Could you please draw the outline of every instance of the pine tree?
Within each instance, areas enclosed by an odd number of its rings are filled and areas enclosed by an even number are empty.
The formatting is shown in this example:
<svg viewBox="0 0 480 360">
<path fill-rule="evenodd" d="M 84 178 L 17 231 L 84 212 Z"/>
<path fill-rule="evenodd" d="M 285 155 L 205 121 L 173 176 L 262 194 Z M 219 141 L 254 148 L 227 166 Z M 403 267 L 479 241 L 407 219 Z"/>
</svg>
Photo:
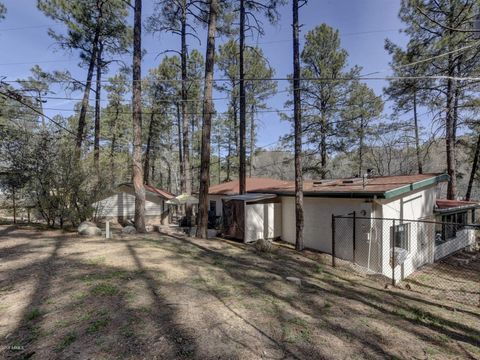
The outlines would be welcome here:
<svg viewBox="0 0 480 360">
<path fill-rule="evenodd" d="M 242 194 L 246 192 L 246 126 L 247 122 L 246 118 L 247 112 L 245 76 L 245 53 L 246 49 L 245 38 L 246 31 L 254 31 L 262 35 L 264 31 L 262 26 L 262 22 L 257 19 L 258 14 L 264 15 L 271 23 L 275 23 L 278 19 L 278 7 L 287 2 L 284 0 L 240 0 L 239 19 L 239 111 L 239 174 L 239 193 Z"/>
<path fill-rule="evenodd" d="M 358 67 L 348 68 L 348 53 L 341 47 L 339 32 L 324 23 L 307 32 L 305 39 L 305 45 L 301 54 L 302 66 L 302 77 L 306 78 L 302 85 L 302 112 L 304 116 L 305 141 L 311 154 L 320 154 L 319 164 L 306 170 L 313 171 L 323 179 L 328 175 L 328 159 L 330 153 L 344 150 L 348 124 L 342 126 L 341 115 L 345 107 L 349 94 L 348 87 L 349 79 L 355 79 L 358 75 L 360 70 Z"/>
<path fill-rule="evenodd" d="M 303 182 L 302 159 L 302 132 L 303 134 L 301 111 L 301 74 L 300 57 L 299 34 L 299 0 L 292 0 L 293 18 L 293 85 L 294 107 L 294 127 L 295 149 L 295 205 L 296 227 L 296 238 L 295 247 L 297 251 L 302 251 L 304 247 L 303 235 L 304 221 L 303 198 Z"/>
<path fill-rule="evenodd" d="M 99 45 L 102 40 L 105 44 L 109 41 L 115 42 L 117 40 L 109 40 L 113 37 L 117 39 L 125 34 L 125 25 L 123 19 L 125 18 L 127 4 L 121 0 L 112 0 L 108 1 L 100 0 L 37 0 L 37 6 L 47 16 L 66 25 L 68 31 L 66 35 L 49 30 L 49 35 L 63 48 L 69 50 L 74 49 L 80 51 L 80 59 L 87 64 L 87 74 L 80 111 L 75 145 L 78 159 L 80 159 L 85 134 L 86 118 L 94 71 L 97 61 Z"/>
<path fill-rule="evenodd" d="M 145 233 L 145 197 L 144 178 L 142 162 L 142 114 L 141 91 L 141 59 L 142 55 L 141 40 L 142 18 L 142 0 L 135 0 L 134 15 L 133 61 L 133 83 L 132 87 L 133 91 L 133 176 L 133 182 L 135 193 L 135 214 L 134 221 L 137 232 Z"/>
<path fill-rule="evenodd" d="M 213 89 L 213 80 L 215 60 L 215 38 L 217 31 L 217 18 L 219 14 L 219 4 L 217 0 L 210 0 L 209 5 L 207 49 L 205 59 L 205 79 L 204 92 L 203 115 L 202 134 L 201 157 L 200 182 L 199 197 L 199 208 L 197 232 L 198 237 L 206 239 L 208 234 L 208 194 L 210 181 L 211 131 L 211 125 L 214 108 L 212 97 Z"/>
</svg>

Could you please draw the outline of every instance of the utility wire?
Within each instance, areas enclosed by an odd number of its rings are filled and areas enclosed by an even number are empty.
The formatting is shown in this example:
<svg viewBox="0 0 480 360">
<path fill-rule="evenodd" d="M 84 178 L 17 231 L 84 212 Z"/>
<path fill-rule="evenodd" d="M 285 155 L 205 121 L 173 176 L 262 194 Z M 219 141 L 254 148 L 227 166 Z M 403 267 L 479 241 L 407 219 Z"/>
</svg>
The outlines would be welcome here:
<svg viewBox="0 0 480 360">
<path fill-rule="evenodd" d="M 24 101 L 22 95 L 13 92 L 8 90 L 4 91 L 0 90 L 0 94 L 6 97 L 19 103 L 43 117 L 44 117 L 57 126 L 67 132 L 76 137 L 76 134 L 52 118 L 46 115 L 41 111 L 37 109 L 33 106 Z M 10 104 L 5 104 L 8 105 Z"/>
<path fill-rule="evenodd" d="M 409 80 L 413 79 L 436 80 L 444 80 L 449 79 L 459 81 L 479 81 L 480 77 L 475 77 L 471 76 L 467 77 L 462 77 L 442 75 L 420 75 L 418 76 L 381 76 L 377 77 L 365 76 L 337 77 L 339 78 L 325 78 L 321 77 L 315 78 L 299 78 L 300 81 L 321 82 L 331 82 L 362 81 L 373 81 L 396 80 Z M 245 78 L 245 82 L 285 81 L 291 82 L 296 79 L 289 77 L 279 77 L 277 78 Z M 158 82 L 175 83 L 181 83 L 182 79 L 162 79 Z M 7 83 L 25 83 L 30 82 L 27 80 L 2 80 Z M 225 78 L 213 79 L 213 82 L 231 82 L 231 79 Z M 51 83 L 76 83 L 75 81 L 69 80 L 56 80 Z M 184 82 L 203 82 L 203 79 L 189 79 Z M 106 83 L 110 80 L 101 80 L 102 83 Z M 92 80 L 92 83 L 96 83 L 98 80 Z M 135 81 L 144 81 L 143 79 Z"/>
</svg>

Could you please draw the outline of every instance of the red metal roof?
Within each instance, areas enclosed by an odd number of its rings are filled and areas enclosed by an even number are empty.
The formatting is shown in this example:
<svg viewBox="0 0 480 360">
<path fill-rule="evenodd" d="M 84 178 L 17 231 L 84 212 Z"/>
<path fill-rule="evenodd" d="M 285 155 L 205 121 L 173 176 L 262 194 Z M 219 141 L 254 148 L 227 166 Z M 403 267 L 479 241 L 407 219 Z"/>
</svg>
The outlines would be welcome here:
<svg viewBox="0 0 480 360">
<path fill-rule="evenodd" d="M 334 194 L 343 193 L 347 194 L 352 193 L 360 194 L 375 193 L 382 193 L 436 177 L 438 174 L 422 174 L 418 175 L 393 176 L 373 177 L 365 180 L 365 185 L 362 178 L 350 179 L 342 179 L 322 180 L 316 181 L 308 180 L 304 182 L 304 191 L 306 194 L 319 195 L 323 194 L 326 196 Z M 246 188 L 247 192 L 255 192 L 293 194 L 295 190 L 295 185 L 294 181 L 287 181 L 265 178 L 246 178 Z M 211 186 L 209 190 L 209 195 L 233 195 L 238 194 L 239 188 L 239 182 L 238 180 Z"/>
<path fill-rule="evenodd" d="M 168 191 L 156 188 L 150 185 L 144 185 L 146 190 L 159 195 L 169 200 L 174 198 L 175 196 L 169 192 Z"/>
<path fill-rule="evenodd" d="M 448 209 L 452 208 L 463 207 L 480 206 L 480 203 L 472 201 L 451 200 L 443 199 L 440 199 L 436 200 L 436 205 L 438 209 Z"/>
<path fill-rule="evenodd" d="M 294 182 L 290 181 L 286 181 L 268 178 L 246 178 L 246 188 L 247 192 L 267 192 L 267 190 L 280 189 L 285 189 L 294 186 Z M 209 189 L 209 195 L 237 195 L 239 192 L 239 180 L 228 182 L 212 186 Z"/>
</svg>

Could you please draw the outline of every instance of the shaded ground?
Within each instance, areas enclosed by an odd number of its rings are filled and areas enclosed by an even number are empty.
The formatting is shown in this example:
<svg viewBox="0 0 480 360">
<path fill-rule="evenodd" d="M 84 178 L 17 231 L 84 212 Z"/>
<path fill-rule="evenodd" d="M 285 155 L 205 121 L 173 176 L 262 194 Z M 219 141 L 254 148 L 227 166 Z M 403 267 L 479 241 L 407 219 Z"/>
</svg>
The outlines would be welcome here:
<svg viewBox="0 0 480 360">
<path fill-rule="evenodd" d="M 480 312 L 478 307 L 424 296 L 420 292 L 397 289 L 384 289 L 384 284 L 327 265 L 329 259 L 313 253 L 299 255 L 287 248 L 277 246 L 272 254 L 257 253 L 252 247 L 226 241 L 177 238 L 160 234 L 104 240 L 100 238 L 88 239 L 60 232 L 0 226 L 0 357 L 8 358 L 63 359 L 156 359 L 190 358 L 197 359 L 330 359 L 410 358 L 425 359 L 480 358 Z M 302 286 L 286 280 L 287 275 L 302 278 Z"/>
<path fill-rule="evenodd" d="M 411 285 L 413 291 L 427 295 L 429 298 L 442 301 L 448 300 L 454 303 L 463 303 L 469 305 L 477 306 L 477 310 L 480 314 L 480 251 L 469 252 L 465 255 L 461 252 L 446 258 L 436 263 L 427 265 L 407 278 L 403 283 Z M 471 258 L 468 263 L 457 262 L 459 258 Z"/>
</svg>

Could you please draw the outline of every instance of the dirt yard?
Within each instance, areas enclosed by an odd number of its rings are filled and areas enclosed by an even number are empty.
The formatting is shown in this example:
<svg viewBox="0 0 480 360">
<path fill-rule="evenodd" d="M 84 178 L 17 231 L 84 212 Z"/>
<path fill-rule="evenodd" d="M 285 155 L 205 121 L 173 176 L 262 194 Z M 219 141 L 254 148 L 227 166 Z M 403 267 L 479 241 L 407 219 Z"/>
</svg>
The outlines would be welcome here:
<svg viewBox="0 0 480 360">
<path fill-rule="evenodd" d="M 251 246 L 220 240 L 202 240 L 154 234 L 111 239 L 81 238 L 74 234 L 51 231 L 0 226 L 0 358 L 65 359 L 331 359 L 480 359 L 480 307 L 425 296 L 411 283 L 411 290 L 384 288 L 384 283 L 329 266 L 329 258 L 312 253 L 299 255 L 290 249 L 277 246 L 271 254 L 259 253 Z M 298 285 L 286 277 L 299 277 L 303 282 Z"/>
</svg>

